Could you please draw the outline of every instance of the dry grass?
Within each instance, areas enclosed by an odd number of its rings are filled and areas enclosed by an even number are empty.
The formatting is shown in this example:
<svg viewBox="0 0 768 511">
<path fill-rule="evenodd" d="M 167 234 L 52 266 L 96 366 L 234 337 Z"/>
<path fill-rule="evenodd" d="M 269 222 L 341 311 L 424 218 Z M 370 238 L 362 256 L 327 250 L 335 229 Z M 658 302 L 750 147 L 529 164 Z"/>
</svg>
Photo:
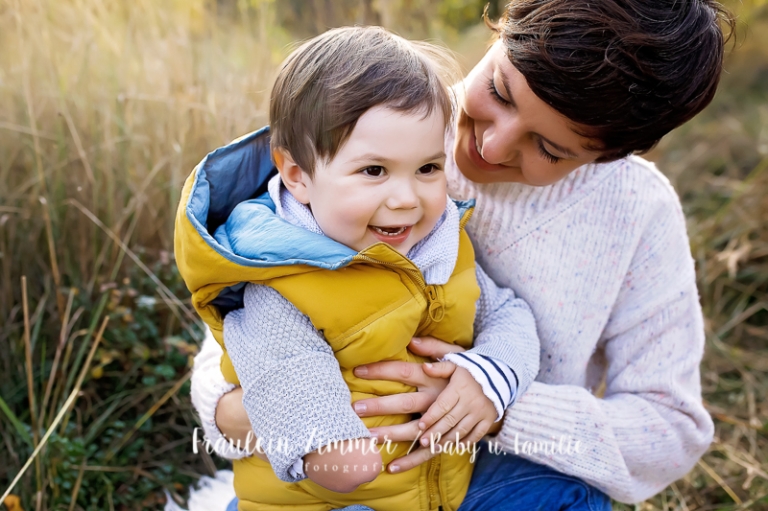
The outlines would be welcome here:
<svg viewBox="0 0 768 511">
<path fill-rule="evenodd" d="M 292 38 L 278 23 L 279 5 L 270 0 L 226 1 L 183 0 L 120 2 L 89 0 L 0 0 L 0 411 L 0 492 L 18 472 L 46 431 L 56 430 L 16 487 L 26 509 L 151 509 L 160 507 L 159 487 L 179 493 L 188 481 L 215 468 L 213 459 L 190 454 L 189 433 L 196 422 L 187 397 L 188 360 L 195 350 L 196 327 L 170 256 L 173 214 L 181 183 L 191 167 L 209 150 L 265 123 L 266 95 L 274 70 Z M 713 106 L 693 122 L 669 136 L 652 155 L 678 189 L 684 201 L 707 321 L 708 352 L 702 368 L 704 397 L 717 423 L 717 441 L 691 474 L 639 508 L 651 510 L 768 509 L 768 225 L 768 19 L 764 0 L 730 4 L 743 15 L 741 44 L 728 61 L 728 75 Z M 423 34 L 446 38 L 469 66 L 479 58 L 486 30 L 472 28 L 459 36 L 438 24 L 420 24 Z M 51 428 L 73 390 L 78 390 L 71 413 L 63 413 L 58 427 Z M 91 362 L 88 353 L 100 337 L 96 328 L 111 318 Z M 381 21 L 399 28 L 391 3 Z M 410 33 L 414 19 L 442 11 L 434 6 L 400 28 Z M 26 294 L 23 298 L 21 276 L 26 276 Z M 225 14 L 212 12 L 230 5 Z"/>
<path fill-rule="evenodd" d="M 212 459 L 191 455 L 189 434 L 196 423 L 187 398 L 188 357 L 194 353 L 195 319 L 175 295 L 186 297 L 167 251 L 172 245 L 172 218 L 180 187 L 190 168 L 208 151 L 265 122 L 265 90 L 277 61 L 281 61 L 285 36 L 271 22 L 267 3 L 255 6 L 237 20 L 212 16 L 205 1 L 123 2 L 21 0 L 0 2 L 0 206 L 0 424 L 0 491 L 4 491 L 65 403 L 79 371 L 91 369 L 79 398 L 17 488 L 26 506 L 49 510 L 61 505 L 105 509 L 136 501 L 130 508 L 152 508 L 154 488 L 192 481 L 190 476 L 214 470 Z M 85 355 L 104 316 L 113 318 L 91 368 Z M 29 299 L 22 300 L 20 277 L 26 275 Z M 168 469 L 168 454 L 178 463 Z"/>
</svg>

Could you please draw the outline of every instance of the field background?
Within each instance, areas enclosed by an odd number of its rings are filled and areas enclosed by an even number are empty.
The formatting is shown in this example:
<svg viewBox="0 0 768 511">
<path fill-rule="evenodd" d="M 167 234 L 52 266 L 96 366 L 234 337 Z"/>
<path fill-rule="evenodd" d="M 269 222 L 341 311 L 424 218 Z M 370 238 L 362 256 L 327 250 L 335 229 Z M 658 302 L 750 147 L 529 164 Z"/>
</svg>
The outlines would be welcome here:
<svg viewBox="0 0 768 511">
<path fill-rule="evenodd" d="M 266 123 L 267 98 L 274 71 L 295 40 L 313 35 L 328 27 L 354 23 L 381 24 L 409 37 L 440 39 L 456 51 L 466 70 L 480 58 L 490 33 L 478 21 L 485 0 L 163 0 L 0 0 L 0 492 L 4 492 L 49 429 L 52 433 L 14 490 L 25 510 L 162 509 L 164 487 L 183 503 L 187 485 L 226 463 L 191 451 L 191 431 L 197 424 L 189 399 L 189 367 L 201 334 L 172 258 L 172 222 L 183 178 L 208 151 Z M 698 118 L 668 136 L 650 156 L 670 178 L 683 200 L 706 318 L 707 352 L 702 368 L 704 399 L 718 426 L 711 450 L 688 476 L 636 510 L 768 509 L 768 6 L 765 0 L 726 1 L 739 18 L 736 43 L 731 46 L 720 91 L 713 104 Z M 499 2 L 491 4 L 491 14 L 499 13 Z"/>
</svg>

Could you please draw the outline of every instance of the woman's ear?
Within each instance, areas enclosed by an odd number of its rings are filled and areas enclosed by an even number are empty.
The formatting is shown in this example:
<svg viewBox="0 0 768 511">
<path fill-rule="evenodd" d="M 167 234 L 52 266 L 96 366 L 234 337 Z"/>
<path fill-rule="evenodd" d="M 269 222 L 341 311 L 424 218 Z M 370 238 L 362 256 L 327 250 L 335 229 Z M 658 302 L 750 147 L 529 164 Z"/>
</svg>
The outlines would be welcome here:
<svg viewBox="0 0 768 511">
<path fill-rule="evenodd" d="M 311 180 L 308 174 L 303 170 L 298 165 L 287 150 L 283 148 L 276 148 L 272 154 L 273 159 L 278 170 L 283 183 L 288 190 L 297 200 L 303 204 L 309 204 L 309 185 Z"/>
</svg>

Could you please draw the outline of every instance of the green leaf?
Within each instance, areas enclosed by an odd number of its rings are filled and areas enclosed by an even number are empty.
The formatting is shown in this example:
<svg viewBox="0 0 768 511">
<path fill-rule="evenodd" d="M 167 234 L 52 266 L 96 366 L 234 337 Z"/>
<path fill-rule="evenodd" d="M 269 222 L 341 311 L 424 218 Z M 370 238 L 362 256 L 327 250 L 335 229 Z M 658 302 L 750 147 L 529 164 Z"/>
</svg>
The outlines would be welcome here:
<svg viewBox="0 0 768 511">
<path fill-rule="evenodd" d="M 25 427 L 23 423 L 19 420 L 9 407 L 4 400 L 0 396 L 0 408 L 6 415 L 10 421 L 13 425 L 19 435 L 30 447 L 33 447 L 32 439 Z"/>
</svg>

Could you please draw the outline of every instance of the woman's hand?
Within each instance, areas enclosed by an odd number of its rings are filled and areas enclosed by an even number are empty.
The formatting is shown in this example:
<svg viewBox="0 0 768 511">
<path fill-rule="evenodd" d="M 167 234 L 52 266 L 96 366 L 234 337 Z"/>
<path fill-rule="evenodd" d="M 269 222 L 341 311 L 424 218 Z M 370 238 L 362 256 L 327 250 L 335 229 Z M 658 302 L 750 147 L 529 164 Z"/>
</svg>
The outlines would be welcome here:
<svg viewBox="0 0 768 511">
<path fill-rule="evenodd" d="M 392 361 L 385 361 L 355 368 L 355 375 L 364 379 L 397 381 L 418 388 L 417 392 L 405 393 L 357 401 L 354 406 L 359 416 L 364 417 L 397 414 L 423 413 L 428 410 L 448 384 L 456 366 L 450 363 L 423 364 Z M 370 429 L 371 433 L 380 443 L 387 439 L 392 441 L 413 442 L 416 446 L 421 433 L 418 423 L 420 418 L 404 424 Z M 431 337 L 413 338 L 408 349 L 415 354 L 437 360 L 452 352 L 465 351 L 459 346 L 447 343 Z M 419 447 L 405 456 L 390 463 L 387 469 L 391 472 L 399 472 L 411 469 L 430 459 L 435 455 L 430 448 Z"/>
<path fill-rule="evenodd" d="M 231 391 L 223 395 L 218 402 L 215 414 L 216 425 L 228 440 L 232 441 L 235 446 L 239 445 L 253 452 L 253 455 L 267 462 L 266 455 L 255 450 L 256 438 L 252 430 L 251 424 L 248 417 L 245 409 L 242 403 L 243 392 L 242 387 L 238 386 Z"/>
</svg>

